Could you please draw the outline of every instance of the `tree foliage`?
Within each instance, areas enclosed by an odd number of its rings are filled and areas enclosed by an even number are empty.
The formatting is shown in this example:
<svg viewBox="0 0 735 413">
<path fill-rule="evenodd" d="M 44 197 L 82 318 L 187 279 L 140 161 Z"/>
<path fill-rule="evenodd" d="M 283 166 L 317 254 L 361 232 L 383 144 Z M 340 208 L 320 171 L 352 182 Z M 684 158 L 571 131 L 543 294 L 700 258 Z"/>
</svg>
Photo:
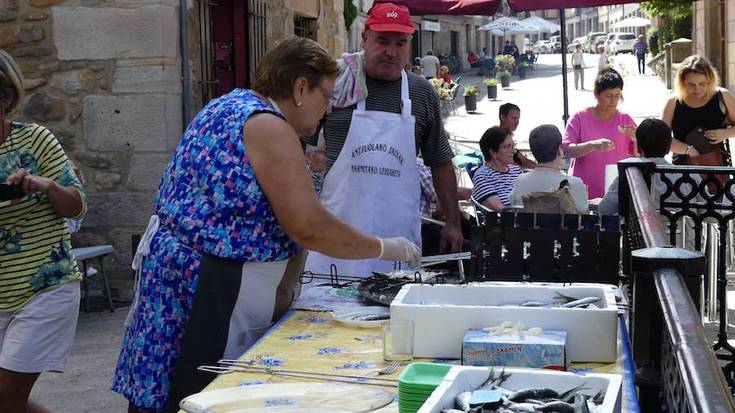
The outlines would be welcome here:
<svg viewBox="0 0 735 413">
<path fill-rule="evenodd" d="M 662 16 L 670 17 L 674 19 L 678 19 L 691 17 L 692 13 L 692 0 L 650 0 L 645 2 L 640 3 L 640 7 L 648 17 Z"/>
<path fill-rule="evenodd" d="M 664 19 L 665 23 L 657 29 L 649 28 L 649 43 L 654 56 L 658 51 L 663 50 L 663 45 L 679 38 L 692 38 L 692 24 L 693 6 L 691 0 L 652 0 L 640 3 L 642 9 L 647 17 L 660 17 Z"/>
<path fill-rule="evenodd" d="M 345 29 L 348 31 L 352 23 L 357 16 L 358 15 L 358 11 L 357 7 L 353 4 L 352 0 L 344 0 L 344 12 L 343 12 L 345 23 Z"/>
</svg>

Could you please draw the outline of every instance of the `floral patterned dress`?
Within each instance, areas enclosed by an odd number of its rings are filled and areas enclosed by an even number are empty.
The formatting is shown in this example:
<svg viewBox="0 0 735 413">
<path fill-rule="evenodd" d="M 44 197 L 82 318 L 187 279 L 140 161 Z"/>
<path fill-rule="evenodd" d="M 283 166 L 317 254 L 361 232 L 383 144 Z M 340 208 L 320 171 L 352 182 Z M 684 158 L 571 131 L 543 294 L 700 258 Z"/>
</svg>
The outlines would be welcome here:
<svg viewBox="0 0 735 413">
<path fill-rule="evenodd" d="M 9 201 L 0 201 L 0 312 L 10 312 L 20 308 L 36 295 L 65 283 L 81 280 L 81 275 L 71 249 L 70 235 L 65 219 L 57 215 L 51 202 L 40 192 Z M 5 183 L 9 175 L 23 168 L 30 174 L 52 179 L 63 186 L 76 188 L 84 201 L 86 197 L 81 184 L 74 173 L 72 165 L 58 141 L 48 129 L 40 125 L 12 122 L 9 136 L 0 146 L 0 182 Z M 74 219 L 81 220 L 87 207 Z"/>
<path fill-rule="evenodd" d="M 127 397 L 135 408 L 157 411 L 164 410 L 185 327 L 188 321 L 199 274 L 202 253 L 247 262 L 266 262 L 287 260 L 298 252 L 298 246 L 289 239 L 276 219 L 268 201 L 257 182 L 243 143 L 243 127 L 246 120 L 255 113 L 268 112 L 281 116 L 273 107 L 248 90 L 238 89 L 213 101 L 200 111 L 188 127 L 162 178 L 155 202 L 155 210 L 161 225 L 150 243 L 150 254 L 143 262 L 138 286 L 139 304 L 126 331 L 111 389 Z"/>
</svg>

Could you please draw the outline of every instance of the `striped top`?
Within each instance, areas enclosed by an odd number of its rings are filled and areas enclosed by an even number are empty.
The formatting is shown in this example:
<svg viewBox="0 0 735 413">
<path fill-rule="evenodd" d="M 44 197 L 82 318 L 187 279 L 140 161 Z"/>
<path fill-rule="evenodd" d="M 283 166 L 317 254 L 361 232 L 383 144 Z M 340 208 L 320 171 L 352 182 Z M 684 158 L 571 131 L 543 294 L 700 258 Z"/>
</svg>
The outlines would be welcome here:
<svg viewBox="0 0 735 413">
<path fill-rule="evenodd" d="M 499 172 L 485 164 L 478 168 L 473 177 L 473 188 L 472 195 L 479 203 L 491 196 L 497 195 L 504 207 L 511 207 L 510 194 L 518 178 L 522 173 L 522 169 L 516 165 L 508 165 L 508 171 L 504 172 Z"/>
<path fill-rule="evenodd" d="M 430 167 L 450 161 L 454 155 L 448 142 L 446 132 L 443 127 L 438 98 L 432 87 L 425 78 L 409 72 L 407 76 L 412 113 L 416 120 L 415 131 L 415 142 L 417 154 L 421 153 L 426 165 Z M 327 160 L 327 171 L 331 168 L 343 148 L 351 124 L 352 114 L 356 108 L 356 104 L 345 108 L 333 108 L 331 113 L 327 116 L 324 125 L 325 145 Z M 380 111 L 401 114 L 401 79 L 394 81 L 383 81 L 366 76 L 366 84 L 368 91 L 365 107 L 367 111 Z M 309 143 L 316 146 L 318 142 L 318 135 L 304 139 Z"/>
<path fill-rule="evenodd" d="M 12 311 L 21 307 L 37 293 L 64 283 L 80 279 L 81 275 L 71 249 L 70 235 L 65 219 L 58 216 L 49 200 L 42 194 L 36 193 L 17 200 L 0 202 L 0 312 Z M 23 124 L 14 122 L 7 140 L 0 147 L 0 182 L 6 182 L 8 176 L 22 168 L 34 175 L 54 179 L 58 184 L 68 187 L 73 187 L 79 191 L 84 202 L 86 197 L 80 182 L 73 172 L 72 165 L 56 138 L 48 129 L 36 124 Z M 83 211 L 76 219 L 81 219 L 86 209 L 86 201 Z"/>
</svg>

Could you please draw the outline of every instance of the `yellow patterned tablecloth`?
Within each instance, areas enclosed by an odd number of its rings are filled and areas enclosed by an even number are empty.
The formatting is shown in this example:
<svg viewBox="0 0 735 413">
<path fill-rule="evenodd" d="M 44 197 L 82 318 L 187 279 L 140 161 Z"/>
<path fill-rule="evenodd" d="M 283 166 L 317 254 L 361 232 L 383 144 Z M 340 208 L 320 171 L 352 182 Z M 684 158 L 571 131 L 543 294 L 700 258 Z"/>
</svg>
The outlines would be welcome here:
<svg viewBox="0 0 735 413">
<path fill-rule="evenodd" d="M 355 328 L 346 326 L 333 320 L 330 312 L 291 311 L 240 358 L 244 360 L 254 360 L 254 365 L 295 370 L 304 370 L 356 375 L 373 375 L 385 366 L 382 356 L 382 330 L 378 328 Z M 622 345 L 624 336 L 619 333 L 619 358 L 617 362 L 608 364 L 596 363 L 575 363 L 570 367 L 571 371 L 582 372 L 615 373 L 624 375 L 623 392 L 623 412 L 637 412 L 638 408 L 632 385 L 632 373 L 628 367 L 629 351 Z M 309 381 L 305 379 L 292 379 L 260 373 L 238 372 L 220 375 L 204 391 L 253 384 L 291 381 Z M 395 402 L 389 406 L 380 410 L 381 413 L 398 412 L 398 406 Z M 457 360 L 426 359 L 420 361 L 431 361 L 458 364 Z M 381 377 L 398 379 L 403 367 L 392 375 Z M 397 389 L 379 387 L 396 393 Z"/>
</svg>

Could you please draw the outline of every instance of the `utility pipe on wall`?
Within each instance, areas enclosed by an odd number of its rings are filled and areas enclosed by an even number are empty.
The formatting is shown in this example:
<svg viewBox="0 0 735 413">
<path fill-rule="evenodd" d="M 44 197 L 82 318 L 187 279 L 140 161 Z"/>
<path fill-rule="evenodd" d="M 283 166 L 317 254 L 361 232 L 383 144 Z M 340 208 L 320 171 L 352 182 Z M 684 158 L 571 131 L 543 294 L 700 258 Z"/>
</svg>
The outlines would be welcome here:
<svg viewBox="0 0 735 413">
<path fill-rule="evenodd" d="M 190 58 L 189 53 L 188 18 L 188 7 L 187 0 L 179 0 L 179 7 L 180 43 L 181 65 L 182 95 L 182 131 L 186 129 L 191 117 L 191 82 L 189 66 L 189 62 Z"/>
</svg>

